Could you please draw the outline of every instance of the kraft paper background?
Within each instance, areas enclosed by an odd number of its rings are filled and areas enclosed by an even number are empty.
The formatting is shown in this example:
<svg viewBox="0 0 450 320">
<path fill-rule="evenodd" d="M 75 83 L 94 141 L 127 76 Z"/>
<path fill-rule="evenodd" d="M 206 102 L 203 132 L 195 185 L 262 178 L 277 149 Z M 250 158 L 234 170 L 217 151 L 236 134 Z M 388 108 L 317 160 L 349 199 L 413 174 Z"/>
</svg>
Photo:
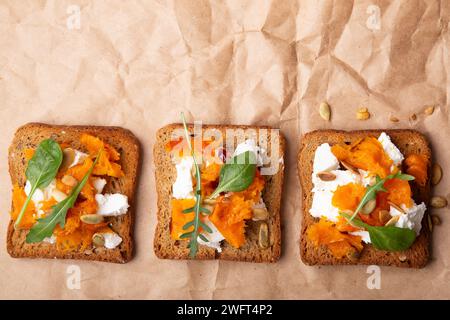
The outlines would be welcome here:
<svg viewBox="0 0 450 320">
<path fill-rule="evenodd" d="M 443 168 L 445 176 L 433 193 L 449 197 L 450 147 L 449 101 L 450 87 L 449 34 L 450 6 L 447 1 L 262 1 L 181 0 L 173 1 L 2 1 L 0 5 L 0 114 L 1 121 L 0 152 L 0 242 L 0 298 L 81 299 L 101 298 L 190 299 L 262 298 L 266 299 L 409 298 L 450 298 L 450 213 L 448 209 L 434 210 L 443 223 L 434 230 L 432 261 L 425 269 L 413 270 L 381 267 L 381 289 L 369 290 L 366 284 L 369 275 L 365 266 L 331 267 L 307 267 L 299 259 L 299 234 L 301 219 L 300 189 L 296 169 L 296 159 L 301 133 L 320 128 L 355 129 L 382 128 L 415 128 L 425 133 L 432 143 L 434 155 Z M 207 262 L 158 260 L 153 253 L 153 238 L 156 219 L 156 204 L 152 149 L 157 128 L 179 120 L 180 111 L 186 112 L 189 121 L 198 120 L 208 123 L 269 125 L 280 128 L 287 138 L 286 175 L 282 209 L 283 235 L 282 259 L 275 265 L 211 261 Z M 112 125 L 131 129 L 143 145 L 143 164 L 138 188 L 135 235 L 136 255 L 130 263 L 123 265 L 95 262 L 13 259 L 7 254 L 5 242 L 11 197 L 11 188 L 7 164 L 7 149 L 18 126 L 32 121 L 60 124 Z M 79 266 L 81 273 L 81 289 L 69 289 L 67 283 L 71 265 Z M 328 101 L 332 108 L 332 121 L 324 122 L 316 112 L 321 101 Z M 368 121 L 357 121 L 354 114 L 359 106 L 366 106 L 372 114 Z M 437 107 L 433 115 L 426 118 L 421 112 L 430 105 Z M 394 124 L 387 120 L 392 113 L 402 121 Z M 80 18 L 79 28 L 73 19 L 78 7 Z M 419 115 L 416 121 L 408 120 L 412 113 Z"/>
</svg>

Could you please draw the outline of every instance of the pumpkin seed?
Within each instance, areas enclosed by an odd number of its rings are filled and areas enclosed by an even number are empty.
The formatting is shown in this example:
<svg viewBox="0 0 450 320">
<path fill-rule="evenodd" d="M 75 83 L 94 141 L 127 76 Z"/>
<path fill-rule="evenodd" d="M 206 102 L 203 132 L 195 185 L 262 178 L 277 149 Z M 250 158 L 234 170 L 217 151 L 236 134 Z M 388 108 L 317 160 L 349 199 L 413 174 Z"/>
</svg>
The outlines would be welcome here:
<svg viewBox="0 0 450 320">
<path fill-rule="evenodd" d="M 85 214 L 87 215 L 82 215 L 81 214 L 80 219 L 83 223 L 90 224 L 96 224 L 100 223 L 104 221 L 104 217 L 102 215 L 94 214 Z"/>
<path fill-rule="evenodd" d="M 71 148 L 65 148 L 63 151 L 63 160 L 60 167 L 59 171 L 63 172 L 66 171 L 73 162 L 75 158 L 75 150 Z"/>
<path fill-rule="evenodd" d="M 76 185 L 78 182 L 73 176 L 69 175 L 64 175 L 61 180 L 64 184 L 68 186 L 72 186 L 72 187 Z"/>
<path fill-rule="evenodd" d="M 356 114 L 356 118 L 359 120 L 366 120 L 370 118 L 370 113 L 369 113 L 367 108 L 363 107 L 361 108 L 359 108 Z"/>
<path fill-rule="evenodd" d="M 332 181 L 336 179 L 336 175 L 330 172 L 324 171 L 323 171 L 316 174 L 318 178 L 322 180 L 323 181 Z"/>
<path fill-rule="evenodd" d="M 351 165 L 344 161 L 341 161 L 341 165 L 346 169 L 353 172 L 353 173 L 358 174 L 359 174 L 359 173 L 356 168 L 355 168 Z"/>
<path fill-rule="evenodd" d="M 105 242 L 104 236 L 100 233 L 95 233 L 92 238 L 93 243 L 95 247 L 100 247 L 104 246 Z"/>
<path fill-rule="evenodd" d="M 206 204 L 202 206 L 204 207 L 202 208 L 206 208 L 205 209 L 209 210 L 210 213 L 213 213 L 214 209 L 214 206 L 212 205 Z"/>
<path fill-rule="evenodd" d="M 66 199 L 67 197 L 67 195 L 63 192 L 57 189 L 54 189 L 51 194 L 52 197 L 58 202 L 60 202 Z"/>
<path fill-rule="evenodd" d="M 396 204 L 390 201 L 388 201 L 388 204 L 392 207 L 398 211 L 403 214 L 406 214 L 405 210 Z"/>
<path fill-rule="evenodd" d="M 375 208 L 376 206 L 376 199 L 370 199 L 361 209 L 361 213 L 365 214 L 366 215 L 370 214 Z"/>
<path fill-rule="evenodd" d="M 269 216 L 269 213 L 267 209 L 265 208 L 253 208 L 253 213 L 252 220 L 256 221 L 267 220 Z"/>
<path fill-rule="evenodd" d="M 432 196 L 430 203 L 433 208 L 441 208 L 446 207 L 448 203 L 446 198 L 445 198 L 441 196 L 434 196 L 433 198 Z"/>
<path fill-rule="evenodd" d="M 435 163 L 432 168 L 432 177 L 431 181 L 433 185 L 437 185 L 440 181 L 442 178 L 442 169 L 439 164 Z"/>
<path fill-rule="evenodd" d="M 217 200 L 215 199 L 210 199 L 206 198 L 202 200 L 204 201 L 203 202 L 204 204 L 213 205 L 217 204 Z"/>
<path fill-rule="evenodd" d="M 259 246 L 264 249 L 268 248 L 269 244 L 269 238 L 268 227 L 267 223 L 263 222 L 262 222 L 259 227 Z"/>
<path fill-rule="evenodd" d="M 407 256 L 404 254 L 400 254 L 402 255 L 398 255 L 400 256 L 398 257 L 400 262 L 405 262 L 407 260 Z"/>
<path fill-rule="evenodd" d="M 389 119 L 391 122 L 399 122 L 399 119 L 396 117 L 392 115 L 391 115 Z"/>
<path fill-rule="evenodd" d="M 434 110 L 434 106 L 431 106 L 427 107 L 424 111 L 424 112 L 426 115 L 430 115 L 433 114 Z"/>
<path fill-rule="evenodd" d="M 431 218 L 433 225 L 440 225 L 441 223 L 441 222 L 440 218 L 436 215 L 431 215 Z"/>
<path fill-rule="evenodd" d="M 380 222 L 382 222 L 384 224 L 391 219 L 391 215 L 390 215 L 389 211 L 385 210 L 380 210 L 379 213 L 379 218 Z"/>
<path fill-rule="evenodd" d="M 398 221 L 400 217 L 399 215 L 397 216 L 395 216 L 390 219 L 385 225 L 386 226 L 391 226 L 395 225 Z"/>
<path fill-rule="evenodd" d="M 319 107 L 319 113 L 323 120 L 329 121 L 331 117 L 331 112 L 330 107 L 327 102 L 322 102 Z"/>
</svg>

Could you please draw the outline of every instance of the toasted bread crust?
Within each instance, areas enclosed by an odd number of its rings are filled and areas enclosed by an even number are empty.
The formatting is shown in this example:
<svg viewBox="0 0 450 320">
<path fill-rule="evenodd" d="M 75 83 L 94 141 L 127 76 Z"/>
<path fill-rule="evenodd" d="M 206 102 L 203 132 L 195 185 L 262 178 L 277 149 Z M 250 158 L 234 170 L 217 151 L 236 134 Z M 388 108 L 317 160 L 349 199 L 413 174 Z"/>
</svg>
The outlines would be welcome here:
<svg viewBox="0 0 450 320">
<path fill-rule="evenodd" d="M 328 143 L 332 145 L 339 143 L 352 142 L 359 138 L 371 135 L 377 137 L 384 131 L 391 137 L 392 141 L 406 157 L 414 153 L 420 153 L 429 158 L 429 173 L 432 160 L 431 148 L 428 141 L 424 135 L 414 130 L 401 129 L 397 130 L 373 130 L 351 131 L 327 130 L 319 130 L 307 133 L 302 137 L 300 150 L 298 154 L 297 168 L 302 190 L 302 206 L 303 216 L 301 230 L 300 248 L 301 258 L 306 265 L 351 265 L 355 264 L 370 265 L 382 265 L 415 268 L 422 268 L 427 264 L 430 254 L 430 244 L 431 236 L 427 221 L 427 211 L 422 221 L 422 229 L 414 244 L 408 250 L 401 252 L 392 252 L 377 250 L 370 245 L 365 245 L 359 260 L 355 262 L 347 258 L 338 259 L 333 256 L 325 246 L 317 247 L 307 240 L 306 232 L 307 228 L 318 220 L 309 214 L 312 203 L 312 172 L 315 150 L 321 143 Z M 413 189 L 415 202 L 424 202 L 428 205 L 430 194 L 430 179 L 429 176 L 426 185 L 423 189 L 416 186 Z M 400 261 L 399 255 L 407 256 L 405 261 Z"/>
<path fill-rule="evenodd" d="M 129 130 L 118 127 L 50 125 L 41 123 L 28 123 L 17 130 L 9 149 L 9 169 L 12 185 L 24 186 L 26 181 L 25 172 L 27 166 L 24 154 L 24 148 L 35 148 L 44 139 L 51 137 L 59 142 L 66 142 L 77 149 L 84 150 L 79 142 L 79 138 L 82 133 L 89 133 L 98 137 L 118 150 L 121 155 L 120 164 L 125 174 L 124 178 L 108 178 L 105 188 L 106 193 L 119 192 L 128 197 L 130 207 L 128 213 L 121 216 L 108 218 L 112 225 L 112 229 L 122 237 L 123 241 L 119 246 L 113 249 L 100 248 L 90 249 L 83 252 L 63 252 L 57 249 L 55 245 L 44 243 L 27 244 L 25 240 L 28 230 L 15 230 L 13 220 L 10 221 L 7 234 L 7 251 L 14 258 L 49 258 L 91 260 L 119 263 L 126 263 L 132 258 L 133 250 L 133 240 L 132 236 L 133 228 L 135 201 L 134 196 L 137 183 L 140 160 L 140 145 L 138 140 Z"/>
<path fill-rule="evenodd" d="M 281 219 L 280 214 L 281 198 L 283 183 L 284 167 L 282 163 L 277 173 L 272 176 L 265 176 L 266 182 L 263 198 L 270 214 L 268 222 L 271 245 L 266 249 L 262 249 L 258 246 L 257 239 L 258 222 L 248 221 L 246 229 L 246 243 L 239 249 L 234 248 L 224 241 L 222 245 L 222 252 L 219 253 L 214 249 L 200 244 L 196 259 L 203 260 L 219 259 L 226 260 L 254 262 L 274 262 L 278 260 L 281 254 Z M 177 241 L 172 239 L 170 235 L 170 225 L 171 217 L 170 202 L 172 190 L 172 185 L 176 178 L 176 171 L 169 154 L 165 149 L 165 144 L 169 142 L 173 130 L 182 128 L 182 124 L 170 124 L 158 130 L 156 142 L 153 151 L 155 166 L 155 174 L 158 199 L 157 203 L 158 209 L 157 217 L 158 221 L 156 228 L 154 242 L 154 250 L 157 257 L 168 259 L 189 259 L 189 250 L 187 246 L 187 241 Z M 270 132 L 270 127 L 219 125 L 203 125 L 203 130 L 208 129 L 220 130 L 225 137 L 225 129 L 253 129 L 258 132 L 262 129 L 266 129 Z M 279 144 L 280 157 L 284 157 L 285 147 L 285 139 L 280 133 L 279 138 L 273 141 Z M 268 141 L 268 149 L 270 150 L 270 141 Z M 189 131 L 194 127 L 189 125 Z"/>
</svg>

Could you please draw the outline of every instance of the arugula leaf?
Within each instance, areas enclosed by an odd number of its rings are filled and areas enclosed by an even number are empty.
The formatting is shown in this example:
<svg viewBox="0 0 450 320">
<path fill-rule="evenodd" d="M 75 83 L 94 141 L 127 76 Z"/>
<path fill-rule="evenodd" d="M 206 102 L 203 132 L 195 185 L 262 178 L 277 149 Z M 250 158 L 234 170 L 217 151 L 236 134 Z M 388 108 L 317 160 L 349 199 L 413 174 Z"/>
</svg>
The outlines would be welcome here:
<svg viewBox="0 0 450 320">
<path fill-rule="evenodd" d="M 52 139 L 46 139 L 39 144 L 32 158 L 29 160 L 25 174 L 31 185 L 31 190 L 28 195 L 15 222 L 14 227 L 16 228 L 19 226 L 25 212 L 33 195 L 38 188 L 46 188 L 56 176 L 63 159 L 63 153 L 58 143 Z"/>
<path fill-rule="evenodd" d="M 208 209 L 201 206 L 202 201 L 201 190 L 201 176 L 199 167 L 195 157 L 193 147 L 192 149 L 191 141 L 185 118 L 183 113 L 181 113 L 184 129 L 185 136 L 194 162 L 196 182 L 195 199 L 195 203 L 193 207 L 181 211 L 186 214 L 190 213 L 194 213 L 194 217 L 192 221 L 187 222 L 183 227 L 183 230 L 187 230 L 194 226 L 194 230 L 184 233 L 179 237 L 182 239 L 190 239 L 188 246 L 190 250 L 190 257 L 194 259 L 198 251 L 198 236 L 203 240 L 205 238 L 199 231 L 200 227 L 208 233 L 212 233 L 212 230 L 207 226 L 200 220 L 200 214 L 206 215 L 211 213 Z"/>
<path fill-rule="evenodd" d="M 255 176 L 256 170 L 256 157 L 254 153 L 249 151 L 247 151 L 232 158 L 229 163 L 224 164 L 221 170 L 219 178 L 219 184 L 216 189 L 209 197 L 211 199 L 215 198 L 222 192 L 230 192 L 228 191 L 236 192 L 244 190 L 248 188 L 253 181 Z"/>
<path fill-rule="evenodd" d="M 397 179 L 410 181 L 416 179 L 412 176 L 407 174 L 402 174 L 400 170 L 397 173 L 389 175 L 382 180 L 377 174 L 376 181 L 374 185 L 369 187 L 366 191 L 355 211 L 351 217 L 350 217 L 349 221 L 352 221 L 368 201 L 375 199 L 378 192 L 382 191 L 386 192 L 386 189 L 384 187 L 384 183 L 388 180 L 393 179 Z"/>
<path fill-rule="evenodd" d="M 350 215 L 349 215 L 340 211 L 340 215 L 344 216 L 351 224 L 357 227 L 366 229 L 369 233 L 372 245 L 376 248 L 380 250 L 393 251 L 402 251 L 407 249 L 414 243 L 416 236 L 415 232 L 413 230 L 406 228 L 401 228 L 393 226 L 372 226 L 365 223 L 358 219 L 350 220 Z"/>
<path fill-rule="evenodd" d="M 76 185 L 68 197 L 62 201 L 53 206 L 51 213 L 44 218 L 38 219 L 36 224 L 32 227 L 26 238 L 26 243 L 30 243 L 41 242 L 45 238 L 51 236 L 57 224 L 59 224 L 62 229 L 65 225 L 67 211 L 74 206 L 79 194 L 87 182 L 97 162 L 100 157 L 102 151 L 100 151 L 88 172 L 84 176 L 82 180 Z"/>
</svg>

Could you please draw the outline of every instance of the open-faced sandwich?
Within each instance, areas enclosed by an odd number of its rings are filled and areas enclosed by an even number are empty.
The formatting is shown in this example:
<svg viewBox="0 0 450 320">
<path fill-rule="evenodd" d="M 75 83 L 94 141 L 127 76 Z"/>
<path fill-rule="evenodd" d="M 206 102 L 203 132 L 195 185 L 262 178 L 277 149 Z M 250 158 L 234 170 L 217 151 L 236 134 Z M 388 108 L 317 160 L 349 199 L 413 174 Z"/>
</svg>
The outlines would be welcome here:
<svg viewBox="0 0 450 320">
<path fill-rule="evenodd" d="M 12 257 L 85 259 L 121 263 L 127 262 L 132 257 L 132 227 L 133 197 L 135 190 L 140 152 L 137 140 L 129 130 L 115 127 L 79 126 L 60 126 L 31 123 L 18 129 L 9 150 L 9 168 L 13 187 L 11 217 L 7 238 L 7 250 Z"/>
<path fill-rule="evenodd" d="M 161 128 L 157 133 L 157 141 L 154 148 L 155 169 L 158 198 L 158 222 L 155 235 L 154 246 L 156 255 L 161 258 L 174 259 L 223 259 L 256 262 L 273 262 L 279 259 L 281 248 L 280 209 L 283 175 L 284 139 L 277 130 L 266 127 L 204 125 L 197 131 L 193 125 L 172 124 Z"/>
<path fill-rule="evenodd" d="M 305 134 L 302 140 L 298 161 L 298 169 L 302 187 L 303 219 L 300 249 L 302 260 L 309 265 L 342 264 L 371 264 L 410 267 L 423 267 L 429 258 L 430 231 L 424 218 L 430 194 L 430 178 L 431 150 L 425 137 L 416 131 L 410 130 L 374 130 L 349 132 L 330 130 L 320 130 Z"/>
</svg>

